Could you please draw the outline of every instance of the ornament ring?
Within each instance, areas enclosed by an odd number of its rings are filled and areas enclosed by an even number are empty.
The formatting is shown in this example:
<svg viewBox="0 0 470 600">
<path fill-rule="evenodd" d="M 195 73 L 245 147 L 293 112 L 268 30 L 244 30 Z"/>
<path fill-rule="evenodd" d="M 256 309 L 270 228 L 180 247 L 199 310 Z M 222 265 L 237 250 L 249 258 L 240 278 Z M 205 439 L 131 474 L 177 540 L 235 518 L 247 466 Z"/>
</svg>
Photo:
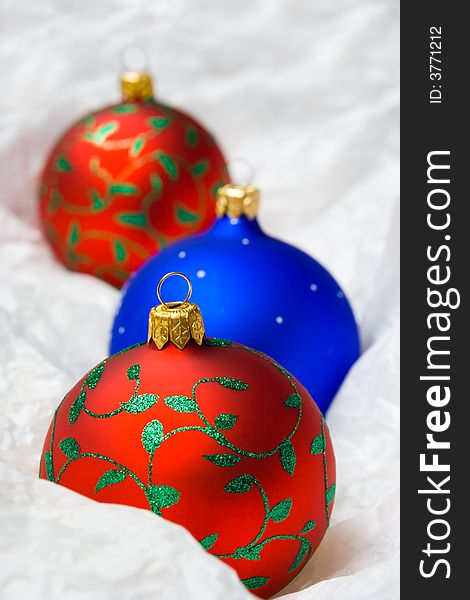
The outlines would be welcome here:
<svg viewBox="0 0 470 600">
<path fill-rule="evenodd" d="M 166 308 L 170 309 L 176 308 L 175 304 L 179 306 L 186 303 L 190 299 L 192 292 L 192 286 L 191 282 L 187 276 L 180 272 L 169 272 L 161 278 L 157 286 L 157 296 L 161 304 L 163 304 Z M 173 302 L 168 303 L 163 300 L 161 296 L 161 289 L 163 284 L 166 280 L 173 276 L 178 276 L 182 278 L 187 282 L 188 286 L 188 291 L 186 296 L 183 301 Z"/>
</svg>

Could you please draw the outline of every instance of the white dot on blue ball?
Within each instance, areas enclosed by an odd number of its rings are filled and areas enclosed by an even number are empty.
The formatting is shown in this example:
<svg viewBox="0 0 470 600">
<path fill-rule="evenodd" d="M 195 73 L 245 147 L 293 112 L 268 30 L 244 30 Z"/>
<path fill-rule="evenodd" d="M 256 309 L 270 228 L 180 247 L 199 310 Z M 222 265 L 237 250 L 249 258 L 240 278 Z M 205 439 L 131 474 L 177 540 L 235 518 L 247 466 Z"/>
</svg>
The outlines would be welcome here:
<svg viewBox="0 0 470 600">
<path fill-rule="evenodd" d="M 277 316 L 276 318 L 276 322 L 277 324 L 281 324 L 285 321 L 284 320 L 282 316 Z"/>
<path fill-rule="evenodd" d="M 186 257 L 186 253 L 185 251 L 181 251 L 178 253 L 178 257 L 181 259 L 185 258 Z"/>
<path fill-rule="evenodd" d="M 317 291 L 318 288 L 316 284 L 312 283 L 310 286 L 310 290 L 313 291 Z"/>
<path fill-rule="evenodd" d="M 244 245 L 248 245 L 250 242 L 251 241 L 247 238 L 243 238 L 242 240 L 242 244 Z"/>
<path fill-rule="evenodd" d="M 123 334 L 125 332 L 125 328 L 122 326 L 121 325 L 118 329 L 118 333 L 121 334 Z"/>
<path fill-rule="evenodd" d="M 344 294 L 341 290 L 337 292 L 337 297 L 339 298 L 343 298 L 344 296 Z"/>
<path fill-rule="evenodd" d="M 205 277 L 206 275 L 206 271 L 201 269 L 202 270 L 198 270 L 196 274 L 197 278 L 201 279 Z"/>
</svg>

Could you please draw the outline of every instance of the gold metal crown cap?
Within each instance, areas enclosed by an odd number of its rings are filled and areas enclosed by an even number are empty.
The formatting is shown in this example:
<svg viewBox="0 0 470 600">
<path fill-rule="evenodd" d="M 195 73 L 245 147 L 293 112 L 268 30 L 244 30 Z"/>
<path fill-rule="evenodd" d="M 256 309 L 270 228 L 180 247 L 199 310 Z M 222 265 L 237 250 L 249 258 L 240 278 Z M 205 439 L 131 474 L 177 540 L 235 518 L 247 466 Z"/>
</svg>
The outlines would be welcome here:
<svg viewBox="0 0 470 600">
<path fill-rule="evenodd" d="M 148 100 L 153 98 L 153 88 L 151 76 L 147 72 L 128 71 L 121 74 L 121 89 L 123 98 L 125 101 Z"/>
<path fill-rule="evenodd" d="M 191 338 L 200 346 L 203 340 L 205 331 L 201 312 L 198 306 L 188 302 L 192 292 L 192 286 L 190 281 L 184 274 L 176 272 L 172 272 L 165 275 L 160 281 L 157 287 L 157 295 L 161 304 L 151 309 L 149 315 L 148 338 L 148 344 L 152 340 L 160 351 L 169 340 L 179 349 L 182 350 L 187 344 Z M 163 301 L 160 294 L 162 285 L 166 279 L 172 276 L 179 276 L 186 280 L 188 287 L 188 292 L 185 299 L 181 302 L 167 302 Z"/>
<path fill-rule="evenodd" d="M 219 218 L 226 215 L 232 218 L 237 218 L 244 214 L 251 221 L 256 217 L 258 213 L 260 193 L 257 187 L 250 185 L 243 185 L 227 184 L 218 189 L 217 195 L 216 213 Z"/>
</svg>

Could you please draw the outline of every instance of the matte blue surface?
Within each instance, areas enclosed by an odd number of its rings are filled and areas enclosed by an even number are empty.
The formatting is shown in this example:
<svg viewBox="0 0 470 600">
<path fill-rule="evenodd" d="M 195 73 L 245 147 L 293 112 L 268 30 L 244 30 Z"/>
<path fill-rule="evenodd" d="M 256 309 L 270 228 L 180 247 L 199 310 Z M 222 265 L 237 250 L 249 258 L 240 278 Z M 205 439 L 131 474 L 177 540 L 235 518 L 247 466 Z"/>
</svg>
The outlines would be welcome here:
<svg viewBox="0 0 470 600">
<path fill-rule="evenodd" d="M 208 232 L 176 243 L 148 260 L 129 280 L 123 290 L 122 300 L 113 325 L 110 352 L 115 353 L 130 345 L 146 340 L 149 309 L 157 304 L 156 287 L 162 276 L 171 271 L 180 271 L 189 277 L 193 286 L 191 301 L 200 306 L 207 335 L 229 339 L 261 350 L 276 360 L 288 370 L 309 390 L 322 412 L 326 411 L 349 369 L 359 355 L 359 335 L 351 308 L 343 292 L 333 278 L 318 262 L 294 247 L 264 234 L 256 220 L 250 222 L 245 216 L 235 220 L 223 216 Z M 186 283 L 180 278 L 173 277 L 166 281 L 162 288 L 162 296 L 166 301 L 182 300 L 186 294 Z"/>
</svg>

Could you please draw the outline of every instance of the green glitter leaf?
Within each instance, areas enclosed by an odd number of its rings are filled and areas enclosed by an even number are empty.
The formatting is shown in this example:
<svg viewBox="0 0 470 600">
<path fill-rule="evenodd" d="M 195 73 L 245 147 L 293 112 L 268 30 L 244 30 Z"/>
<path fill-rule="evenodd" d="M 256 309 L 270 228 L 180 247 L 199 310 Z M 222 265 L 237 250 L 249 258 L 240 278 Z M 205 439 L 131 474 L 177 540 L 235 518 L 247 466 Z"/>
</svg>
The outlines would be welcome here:
<svg viewBox="0 0 470 600">
<path fill-rule="evenodd" d="M 55 481 L 54 474 L 53 461 L 53 457 L 52 452 L 46 450 L 44 460 L 45 460 L 45 464 L 46 474 L 49 481 Z"/>
<path fill-rule="evenodd" d="M 131 225 L 137 227 L 145 227 L 147 224 L 147 219 L 145 214 L 137 213 L 124 213 L 118 216 L 120 221 L 128 225 Z"/>
<path fill-rule="evenodd" d="M 60 156 L 56 162 L 56 169 L 61 172 L 67 172 L 72 170 L 72 166 L 71 165 L 63 155 L 61 156 Z"/>
<path fill-rule="evenodd" d="M 153 117 L 148 119 L 148 122 L 150 126 L 158 130 L 161 130 L 167 127 L 169 123 L 169 119 L 164 116 L 160 116 L 162 117 Z"/>
<path fill-rule="evenodd" d="M 193 147 L 198 143 L 198 137 L 196 129 L 194 127 L 190 127 L 187 129 L 186 136 L 186 141 L 188 145 L 188 146 Z"/>
<path fill-rule="evenodd" d="M 222 433 L 219 432 L 214 429 L 208 431 L 207 435 L 208 435 L 218 442 L 220 446 L 227 446 L 227 440 Z"/>
<path fill-rule="evenodd" d="M 95 119 L 92 115 L 88 115 L 81 120 L 80 120 L 78 124 L 81 125 L 90 126 L 94 125 L 95 121 Z"/>
<path fill-rule="evenodd" d="M 105 200 L 101 197 L 97 191 L 92 189 L 89 193 L 90 196 L 92 201 L 92 206 L 94 210 L 99 210 L 103 208 L 105 204 Z"/>
<path fill-rule="evenodd" d="M 313 440 L 311 444 L 310 451 L 311 454 L 316 455 L 322 454 L 322 453 L 324 449 L 326 440 L 325 439 L 324 435 L 321 434 L 316 436 Z"/>
<path fill-rule="evenodd" d="M 127 369 L 127 376 L 129 380 L 138 380 L 140 376 L 140 363 L 139 365 L 138 363 L 131 366 Z"/>
<path fill-rule="evenodd" d="M 260 560 L 260 556 L 259 551 L 260 553 L 261 548 L 257 549 L 256 547 L 247 548 L 249 547 L 239 547 L 234 553 L 233 558 L 238 559 L 242 558 L 248 560 Z"/>
<path fill-rule="evenodd" d="M 218 191 L 224 184 L 219 182 L 213 186 L 211 190 L 211 194 L 213 197 L 217 197 Z"/>
<path fill-rule="evenodd" d="M 116 106 L 112 108 L 112 112 L 116 113 L 117 114 L 130 114 L 135 112 L 136 110 L 136 105 L 134 104 L 126 104 L 122 105 Z"/>
<path fill-rule="evenodd" d="M 248 474 L 243 475 L 238 477 L 230 481 L 224 488 L 226 492 L 233 493 L 244 493 L 252 488 L 253 482 L 252 476 Z"/>
<path fill-rule="evenodd" d="M 332 484 L 326 494 L 326 501 L 329 505 L 332 502 L 335 496 L 336 486 L 336 484 Z"/>
<path fill-rule="evenodd" d="M 221 338 L 213 337 L 211 338 L 205 337 L 203 341 L 204 344 L 209 346 L 222 347 L 228 347 L 233 345 L 232 341 Z"/>
<path fill-rule="evenodd" d="M 69 438 L 65 438 L 59 443 L 59 447 L 64 454 L 69 458 L 74 459 L 78 457 L 80 453 L 80 446 L 74 438 L 70 437 Z"/>
<path fill-rule="evenodd" d="M 133 157 L 137 157 L 145 145 L 146 141 L 144 136 L 139 136 L 135 141 L 132 146 L 129 152 L 130 156 Z"/>
<path fill-rule="evenodd" d="M 124 481 L 126 477 L 126 473 L 121 470 L 115 469 L 111 469 L 106 472 L 101 476 L 96 485 L 94 492 L 95 494 L 104 488 Z"/>
<path fill-rule="evenodd" d="M 147 488 L 146 495 L 153 511 L 161 515 L 161 508 L 167 508 L 175 504 L 179 501 L 181 495 L 179 491 L 172 487 L 164 485 L 154 485 Z"/>
<path fill-rule="evenodd" d="M 296 393 L 292 393 L 285 401 L 284 404 L 289 407 L 299 407 L 302 401 L 300 394 Z"/>
<path fill-rule="evenodd" d="M 75 423 L 78 418 L 84 407 L 86 398 L 86 394 L 85 390 L 82 390 L 76 399 L 71 406 L 69 410 L 68 417 L 69 424 L 72 425 Z"/>
<path fill-rule="evenodd" d="M 106 124 L 99 128 L 96 132 L 92 134 L 92 139 L 98 146 L 102 143 L 112 134 L 118 129 L 118 124 L 115 120 Z"/>
<path fill-rule="evenodd" d="M 231 467 L 237 464 L 241 461 L 241 457 L 231 454 L 214 454 L 210 455 L 203 455 L 202 457 L 218 466 L 223 467 Z"/>
<path fill-rule="evenodd" d="M 168 407 L 177 412 L 188 413 L 194 412 L 196 410 L 197 406 L 196 402 L 192 399 L 186 396 L 182 395 L 177 395 L 173 396 L 169 396 L 165 397 L 164 402 Z"/>
<path fill-rule="evenodd" d="M 191 223 L 196 221 L 200 218 L 199 217 L 198 215 L 194 213 L 189 211 L 180 205 L 177 209 L 177 218 L 180 222 L 185 223 Z"/>
<path fill-rule="evenodd" d="M 122 242 L 118 241 L 114 241 L 113 244 L 113 248 L 114 252 L 117 262 L 123 262 L 126 260 L 127 254 L 125 246 Z"/>
<path fill-rule="evenodd" d="M 275 522 L 280 522 L 284 520 L 289 516 L 292 506 L 292 498 L 288 498 L 283 500 L 274 506 L 270 511 L 268 516 Z"/>
<path fill-rule="evenodd" d="M 115 183 L 110 186 L 110 193 L 113 195 L 117 194 L 130 195 L 135 195 L 138 191 L 136 186 L 132 184 L 126 183 Z"/>
<path fill-rule="evenodd" d="M 87 387 L 91 389 L 95 388 L 99 381 L 104 371 L 105 366 L 104 363 L 101 363 L 92 370 L 87 377 L 85 381 Z"/>
<path fill-rule="evenodd" d="M 71 246 L 75 246 L 78 242 L 80 235 L 79 227 L 78 223 L 74 222 L 73 221 L 69 229 L 68 238 L 69 243 Z"/>
<path fill-rule="evenodd" d="M 200 176 L 202 175 L 208 170 L 209 166 L 209 161 L 207 160 L 202 160 L 194 165 L 192 168 L 192 171 L 195 176 Z"/>
<path fill-rule="evenodd" d="M 48 215 L 52 215 L 56 213 L 58 207 L 61 201 L 61 197 L 57 190 L 52 190 L 49 203 L 47 209 L 47 211 Z"/>
<path fill-rule="evenodd" d="M 154 193 L 159 195 L 161 191 L 162 187 L 162 181 L 159 175 L 155 173 L 154 173 L 150 175 L 149 179 L 152 189 Z"/>
<path fill-rule="evenodd" d="M 159 420 L 153 420 L 146 425 L 143 430 L 141 438 L 144 449 L 149 453 L 153 453 L 160 445 L 162 441 L 164 432 L 163 426 Z"/>
<path fill-rule="evenodd" d="M 143 412 L 149 409 L 154 406 L 157 401 L 159 396 L 155 394 L 142 394 L 133 396 L 126 402 L 121 403 L 121 407 L 128 413 L 133 414 L 138 414 Z"/>
<path fill-rule="evenodd" d="M 241 583 L 243 583 L 247 589 L 258 589 L 265 585 L 269 580 L 269 578 L 262 576 L 256 576 L 254 577 L 253 577 L 241 580 Z"/>
<path fill-rule="evenodd" d="M 316 525 L 315 521 L 311 520 L 307 522 L 306 522 L 301 531 L 302 534 L 308 533 L 309 531 L 313 530 Z"/>
<path fill-rule="evenodd" d="M 225 377 L 216 377 L 215 380 L 221 385 L 226 388 L 241 391 L 243 391 L 249 388 L 249 384 L 246 383 L 240 380 L 235 378 Z"/>
<path fill-rule="evenodd" d="M 296 463 L 296 454 L 291 442 L 285 439 L 280 448 L 280 457 L 281 463 L 286 472 L 293 476 Z"/>
<path fill-rule="evenodd" d="M 215 420 L 215 427 L 219 430 L 227 430 L 233 428 L 238 418 L 238 416 L 234 414 L 226 413 L 221 413 Z"/>
<path fill-rule="evenodd" d="M 176 180 L 178 177 L 178 169 L 177 165 L 170 156 L 161 152 L 157 153 L 157 158 L 163 167 L 166 171 L 171 180 Z"/>
<path fill-rule="evenodd" d="M 199 542 L 202 547 L 206 550 L 210 550 L 213 546 L 218 538 L 218 533 L 208 535 Z"/>
<path fill-rule="evenodd" d="M 300 548 L 296 557 L 294 561 L 289 569 L 289 573 L 293 571 L 300 565 L 302 561 L 305 557 L 309 549 L 310 545 L 308 540 L 306 539 L 302 539 Z"/>
</svg>

